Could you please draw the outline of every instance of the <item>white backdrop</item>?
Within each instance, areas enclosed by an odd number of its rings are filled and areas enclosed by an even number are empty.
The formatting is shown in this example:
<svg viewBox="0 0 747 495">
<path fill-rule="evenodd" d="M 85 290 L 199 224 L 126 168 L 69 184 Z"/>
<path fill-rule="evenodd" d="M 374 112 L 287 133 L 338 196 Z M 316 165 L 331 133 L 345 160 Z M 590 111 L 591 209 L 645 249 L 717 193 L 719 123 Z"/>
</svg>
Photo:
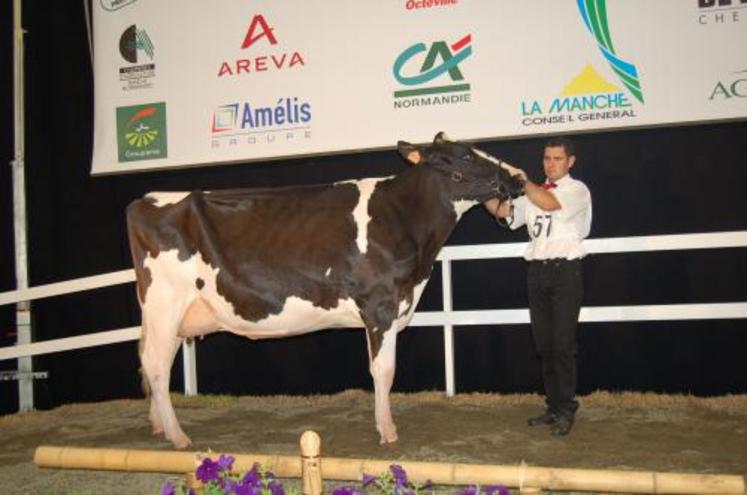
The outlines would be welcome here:
<svg viewBox="0 0 747 495">
<path fill-rule="evenodd" d="M 328 0 L 321 2 L 269 0 L 207 2 L 203 0 L 99 0 L 94 3 L 95 128 L 92 173 L 117 173 L 148 169 L 265 160 L 278 157 L 392 147 L 401 139 L 422 143 L 441 130 L 458 139 L 480 139 L 741 118 L 747 117 L 747 6 L 720 7 L 707 0 L 403 0 L 370 1 Z"/>
</svg>

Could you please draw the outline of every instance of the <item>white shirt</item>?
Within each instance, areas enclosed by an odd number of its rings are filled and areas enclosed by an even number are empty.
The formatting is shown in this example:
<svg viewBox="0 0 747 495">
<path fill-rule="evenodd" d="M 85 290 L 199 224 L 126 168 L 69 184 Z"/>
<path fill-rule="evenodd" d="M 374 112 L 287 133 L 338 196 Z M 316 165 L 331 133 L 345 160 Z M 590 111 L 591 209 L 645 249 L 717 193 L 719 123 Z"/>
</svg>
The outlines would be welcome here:
<svg viewBox="0 0 747 495">
<path fill-rule="evenodd" d="M 526 196 L 522 196 L 514 201 L 514 212 L 509 224 L 513 230 L 527 224 L 530 241 L 524 253 L 525 260 L 539 260 L 559 258 L 568 259 L 576 259 L 587 255 L 582 242 L 590 233 L 592 215 L 591 196 L 589 189 L 580 181 L 567 175 L 556 182 L 557 186 L 551 190 L 562 207 L 555 211 L 546 211 L 533 204 Z"/>
</svg>

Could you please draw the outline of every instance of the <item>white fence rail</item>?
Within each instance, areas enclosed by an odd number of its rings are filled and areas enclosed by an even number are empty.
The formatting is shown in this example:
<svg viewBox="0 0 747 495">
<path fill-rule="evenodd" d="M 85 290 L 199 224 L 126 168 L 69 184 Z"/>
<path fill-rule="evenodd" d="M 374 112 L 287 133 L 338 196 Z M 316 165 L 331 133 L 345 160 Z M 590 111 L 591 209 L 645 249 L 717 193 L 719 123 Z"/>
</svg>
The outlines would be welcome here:
<svg viewBox="0 0 747 495">
<path fill-rule="evenodd" d="M 443 311 L 416 312 L 410 326 L 440 326 L 444 328 L 446 384 L 447 395 L 455 394 L 453 326 L 512 324 L 525 324 L 529 322 L 528 309 L 454 311 L 452 301 L 451 261 L 520 257 L 526 243 L 445 246 L 438 258 L 442 264 Z M 724 303 L 633 306 L 583 307 L 579 319 L 583 322 L 684 320 L 701 319 L 747 319 L 747 302 L 737 301 Z M 727 248 L 747 248 L 747 231 L 597 239 L 586 240 L 589 253 L 614 253 Z M 138 326 L 77 336 L 0 348 L 0 360 L 5 360 L 137 340 L 141 331 Z M 23 290 L 0 293 L 0 305 L 56 296 L 133 282 L 135 278 L 133 269 L 34 287 Z M 193 344 L 183 347 L 185 388 L 186 395 L 197 394 L 195 350 Z"/>
</svg>

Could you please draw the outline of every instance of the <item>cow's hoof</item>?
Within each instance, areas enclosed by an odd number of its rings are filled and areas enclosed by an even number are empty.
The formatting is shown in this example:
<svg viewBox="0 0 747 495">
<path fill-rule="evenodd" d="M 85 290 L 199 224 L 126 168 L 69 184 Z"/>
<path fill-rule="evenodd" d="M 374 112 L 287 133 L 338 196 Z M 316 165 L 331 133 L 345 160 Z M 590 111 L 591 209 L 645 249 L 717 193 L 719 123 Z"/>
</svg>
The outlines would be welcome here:
<svg viewBox="0 0 747 495">
<path fill-rule="evenodd" d="M 171 440 L 175 448 L 180 450 L 184 449 L 188 447 L 192 444 L 191 440 L 185 435 L 183 434 L 179 436 L 178 437 Z"/>
<path fill-rule="evenodd" d="M 398 437 L 396 433 L 392 433 L 394 434 L 385 435 L 381 435 L 380 442 L 381 445 L 391 444 L 396 442 L 398 441 Z"/>
</svg>

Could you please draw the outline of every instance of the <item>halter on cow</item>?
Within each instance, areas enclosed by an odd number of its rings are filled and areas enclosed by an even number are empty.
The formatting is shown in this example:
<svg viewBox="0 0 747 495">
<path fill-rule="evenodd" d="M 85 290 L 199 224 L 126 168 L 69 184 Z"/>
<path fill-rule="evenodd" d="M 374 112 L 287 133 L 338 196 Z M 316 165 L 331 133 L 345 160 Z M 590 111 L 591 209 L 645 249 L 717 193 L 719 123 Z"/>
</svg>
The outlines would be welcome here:
<svg viewBox="0 0 747 495">
<path fill-rule="evenodd" d="M 179 426 L 169 395 L 170 368 L 181 340 L 224 330 L 253 339 L 296 335 L 331 327 L 365 327 L 375 394 L 375 416 L 382 443 L 398 440 L 390 410 L 389 393 L 394 379 L 396 335 L 409 323 L 439 252 L 462 214 L 469 208 L 494 196 L 504 201 L 522 193 L 523 184 L 512 168 L 465 144 L 448 140 L 439 132 L 431 145 L 417 146 L 402 141 L 398 145 L 399 154 L 415 165 L 392 177 L 372 178 L 301 187 L 181 193 L 153 193 L 131 203 L 127 209 L 128 231 L 137 280 L 137 292 L 142 311 L 141 360 L 145 382 L 151 389 L 150 418 L 154 433 L 163 433 L 179 449 L 192 443 Z"/>
</svg>

